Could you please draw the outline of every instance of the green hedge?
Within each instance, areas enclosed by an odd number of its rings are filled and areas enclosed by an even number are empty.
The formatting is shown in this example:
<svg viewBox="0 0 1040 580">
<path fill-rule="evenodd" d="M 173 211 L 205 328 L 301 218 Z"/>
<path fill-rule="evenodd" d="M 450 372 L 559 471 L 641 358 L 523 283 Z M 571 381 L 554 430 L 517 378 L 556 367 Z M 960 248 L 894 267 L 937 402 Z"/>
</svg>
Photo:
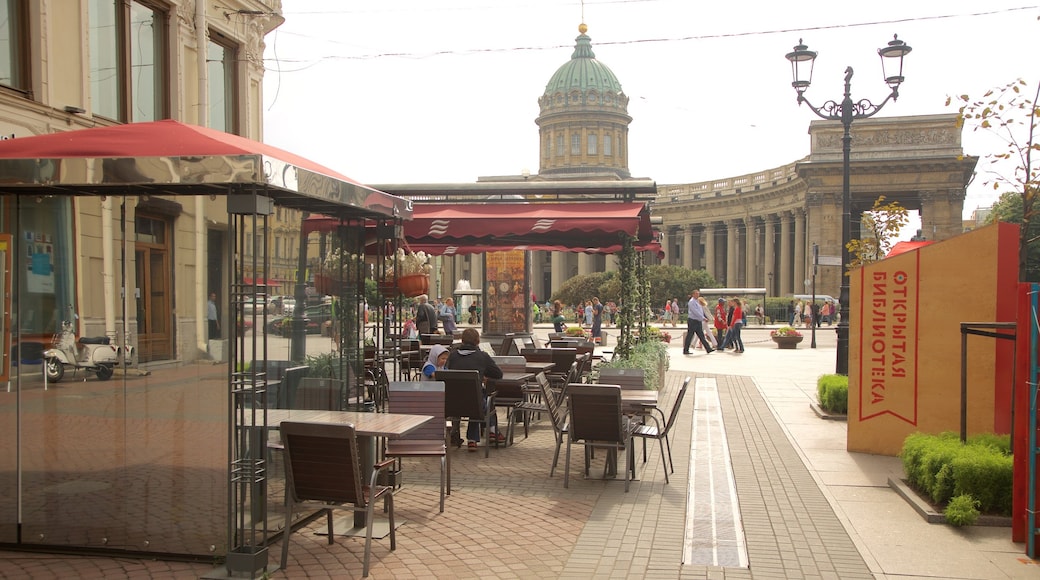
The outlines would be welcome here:
<svg viewBox="0 0 1040 580">
<path fill-rule="evenodd" d="M 961 444 L 958 433 L 946 432 L 938 435 L 916 433 L 906 438 L 900 455 L 908 482 L 913 487 L 927 494 L 936 504 L 945 504 L 956 496 L 969 495 L 978 502 L 978 509 L 983 512 L 1010 515 L 1012 490 L 1013 470 L 1009 436 L 985 434 L 969 438 L 967 444 Z"/>
<path fill-rule="evenodd" d="M 826 374 L 819 377 L 817 385 L 817 389 L 818 401 L 821 408 L 829 412 L 837 414 L 847 414 L 848 410 L 848 377 L 845 375 L 833 374 Z"/>
</svg>

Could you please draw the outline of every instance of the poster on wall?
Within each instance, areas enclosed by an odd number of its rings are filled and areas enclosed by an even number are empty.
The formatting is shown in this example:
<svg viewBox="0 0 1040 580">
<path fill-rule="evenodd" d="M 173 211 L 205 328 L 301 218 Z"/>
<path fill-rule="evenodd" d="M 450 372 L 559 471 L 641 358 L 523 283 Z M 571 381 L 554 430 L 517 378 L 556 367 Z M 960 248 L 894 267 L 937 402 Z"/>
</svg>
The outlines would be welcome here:
<svg viewBox="0 0 1040 580">
<path fill-rule="evenodd" d="M 524 333 L 528 332 L 527 307 L 526 252 L 522 250 L 485 253 L 485 280 L 487 291 L 487 304 L 485 310 L 488 334 Z"/>
<path fill-rule="evenodd" d="M 27 292 L 35 293 L 53 294 L 55 290 L 53 268 L 53 245 L 51 235 L 40 232 L 26 231 L 25 235 L 26 259 L 26 274 Z"/>
</svg>

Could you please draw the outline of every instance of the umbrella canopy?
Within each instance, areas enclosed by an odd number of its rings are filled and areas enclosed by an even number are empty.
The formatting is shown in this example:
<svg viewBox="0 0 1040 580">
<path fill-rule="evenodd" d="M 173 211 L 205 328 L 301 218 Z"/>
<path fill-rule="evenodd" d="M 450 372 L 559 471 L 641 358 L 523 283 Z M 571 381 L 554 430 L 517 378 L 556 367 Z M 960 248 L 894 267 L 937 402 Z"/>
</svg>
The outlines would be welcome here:
<svg viewBox="0 0 1040 580">
<path fill-rule="evenodd" d="M 329 168 L 273 146 L 216 130 L 170 120 L 85 129 L 0 141 L 0 193 L 17 193 L 39 195 L 161 195 L 258 194 L 272 197 L 282 206 L 331 215 L 364 215 L 372 217 L 409 217 L 412 209 L 409 201 L 361 184 Z"/>
</svg>

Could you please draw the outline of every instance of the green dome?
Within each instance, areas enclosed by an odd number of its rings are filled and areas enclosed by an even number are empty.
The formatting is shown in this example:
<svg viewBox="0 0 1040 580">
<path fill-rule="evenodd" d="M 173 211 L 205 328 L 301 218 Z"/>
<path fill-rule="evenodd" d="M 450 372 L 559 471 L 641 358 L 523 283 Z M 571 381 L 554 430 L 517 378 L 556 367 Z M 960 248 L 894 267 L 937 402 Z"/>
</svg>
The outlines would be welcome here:
<svg viewBox="0 0 1040 580">
<path fill-rule="evenodd" d="M 618 94 L 622 92 L 622 87 L 614 73 L 604 64 L 596 59 L 591 44 L 591 38 L 585 34 L 585 29 L 583 24 L 579 29 L 581 33 L 576 39 L 576 45 L 570 61 L 562 65 L 553 75 L 546 86 L 545 94 L 550 95 L 558 92 L 567 93 L 573 90 L 578 90 L 584 93 L 591 90 L 606 93 Z"/>
</svg>

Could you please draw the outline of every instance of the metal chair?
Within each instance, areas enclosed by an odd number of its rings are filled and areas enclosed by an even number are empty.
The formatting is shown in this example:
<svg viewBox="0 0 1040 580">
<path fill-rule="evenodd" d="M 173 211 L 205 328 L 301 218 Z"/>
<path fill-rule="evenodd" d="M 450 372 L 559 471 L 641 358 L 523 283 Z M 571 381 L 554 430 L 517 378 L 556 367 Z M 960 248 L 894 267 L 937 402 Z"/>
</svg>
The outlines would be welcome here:
<svg viewBox="0 0 1040 580">
<path fill-rule="evenodd" d="M 645 423 L 637 426 L 632 436 L 643 438 L 643 449 L 644 463 L 646 463 L 646 439 L 655 439 L 659 442 L 664 468 L 666 484 L 669 483 L 668 472 L 674 473 L 674 462 L 671 454 L 669 436 L 672 427 L 675 423 L 688 386 L 692 378 L 688 375 L 684 380 L 679 390 L 667 421 L 662 425 L 655 415 L 647 413 L 654 419 L 653 423 Z M 653 410 L 659 413 L 663 419 L 663 412 L 654 405 Z M 665 455 L 667 452 L 667 460 Z"/>
<path fill-rule="evenodd" d="M 635 425 L 626 420 L 622 412 L 621 389 L 615 385 L 599 385 L 575 384 L 568 387 L 569 410 L 568 441 L 565 465 L 565 487 L 569 487 L 569 472 L 571 448 L 577 440 L 584 445 L 585 455 L 584 475 L 588 477 L 592 450 L 596 448 L 603 448 L 609 451 L 604 470 L 605 477 L 612 464 L 612 457 L 616 457 L 617 452 L 624 452 L 626 458 L 625 489 L 628 493 L 630 480 L 635 478 L 634 450 L 632 440 Z M 613 464 L 616 471 L 619 466 L 615 460 Z"/>
<path fill-rule="evenodd" d="M 392 487 L 377 485 L 379 473 L 392 465 L 394 460 L 385 460 L 376 464 L 366 487 L 362 485 L 362 468 L 360 464 L 356 433 L 353 424 L 336 425 L 285 421 L 281 423 L 280 428 L 284 449 L 285 481 L 285 527 L 283 533 L 281 568 L 286 569 L 289 543 L 291 538 L 293 513 L 301 509 L 318 509 L 326 512 L 329 545 L 334 543 L 332 510 L 341 509 L 365 513 L 366 538 L 363 562 L 363 576 L 368 576 L 373 531 L 374 505 L 381 498 L 384 503 L 383 511 L 387 513 L 390 526 L 390 550 L 396 550 L 396 535 L 394 517 Z"/>
<path fill-rule="evenodd" d="M 464 416 L 471 422 L 475 422 L 481 425 L 485 433 L 489 434 L 489 417 L 487 409 L 494 409 L 494 393 L 489 393 L 486 406 L 483 386 L 479 370 L 437 370 L 434 375 L 435 381 L 443 381 L 445 385 L 445 406 L 444 415 L 455 423 L 454 427 L 459 428 L 458 421 Z M 490 443 L 491 436 L 486 436 L 485 441 L 485 457 L 489 457 Z"/>
<path fill-rule="evenodd" d="M 436 381 L 390 381 L 389 386 L 389 413 L 430 415 L 434 418 L 418 429 L 401 438 L 387 440 L 384 456 L 397 459 L 395 487 L 399 488 L 401 484 L 401 457 L 439 457 L 441 465 L 440 490 L 440 513 L 444 511 L 445 495 L 451 493 L 450 476 L 450 457 L 447 453 L 447 432 L 445 428 L 445 383 Z"/>
</svg>

